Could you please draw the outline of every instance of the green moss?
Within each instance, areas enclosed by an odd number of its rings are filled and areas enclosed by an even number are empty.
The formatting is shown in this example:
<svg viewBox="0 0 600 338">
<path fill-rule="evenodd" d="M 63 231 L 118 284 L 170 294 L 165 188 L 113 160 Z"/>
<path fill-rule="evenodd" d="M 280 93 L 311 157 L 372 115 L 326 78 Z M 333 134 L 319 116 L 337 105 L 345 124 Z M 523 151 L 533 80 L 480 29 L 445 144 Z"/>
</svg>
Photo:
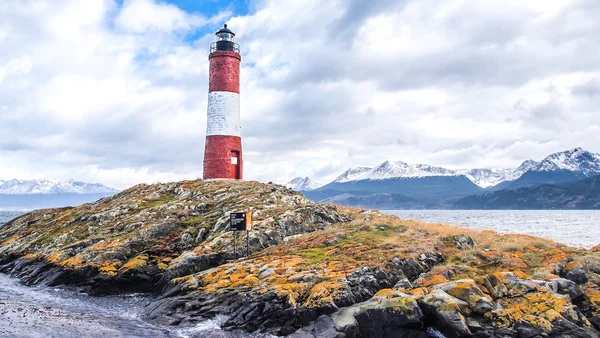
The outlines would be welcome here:
<svg viewBox="0 0 600 338">
<path fill-rule="evenodd" d="M 190 217 L 183 222 L 185 225 L 189 225 L 188 226 L 201 224 L 204 217 L 200 216 L 192 216 L 194 217 Z"/>
<path fill-rule="evenodd" d="M 534 247 L 541 250 L 547 250 L 551 248 L 546 244 L 542 242 L 538 242 L 532 245 L 534 246 Z"/>
<path fill-rule="evenodd" d="M 199 229 L 198 227 L 190 227 L 187 229 L 187 233 L 188 231 L 194 238 L 198 235 Z"/>
<path fill-rule="evenodd" d="M 453 255 L 449 257 L 448 261 L 453 264 L 459 264 L 463 262 L 463 258 L 459 255 Z"/>
<path fill-rule="evenodd" d="M 312 264 L 316 264 L 324 261 L 328 261 L 329 257 L 324 253 L 332 248 L 331 247 L 327 247 L 325 248 L 312 248 L 301 250 L 298 254 L 306 259 Z"/>
<path fill-rule="evenodd" d="M 523 255 L 522 260 L 530 267 L 536 267 L 540 266 L 541 262 L 540 258 L 534 253 L 530 252 L 528 252 Z"/>
<path fill-rule="evenodd" d="M 510 246 L 506 248 L 505 247 L 504 251 L 509 252 L 518 252 L 523 251 L 523 248 L 521 247 L 514 246 Z"/>
<path fill-rule="evenodd" d="M 140 202 L 139 209 L 147 209 L 156 207 L 167 203 L 173 200 L 176 194 L 172 193 L 167 193 L 165 194 L 160 196 L 159 198 L 151 200 L 146 200 L 141 203 Z"/>
</svg>

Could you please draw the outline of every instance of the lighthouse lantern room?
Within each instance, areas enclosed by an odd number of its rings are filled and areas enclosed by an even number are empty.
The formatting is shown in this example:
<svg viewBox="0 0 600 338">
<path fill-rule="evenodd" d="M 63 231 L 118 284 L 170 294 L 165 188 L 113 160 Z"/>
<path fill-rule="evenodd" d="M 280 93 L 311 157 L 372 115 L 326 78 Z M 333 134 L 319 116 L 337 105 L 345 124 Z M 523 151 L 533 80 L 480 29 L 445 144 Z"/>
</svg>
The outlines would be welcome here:
<svg viewBox="0 0 600 338">
<path fill-rule="evenodd" d="M 225 24 L 216 34 L 216 41 L 211 44 L 209 58 L 209 85 L 206 140 L 204 159 L 204 179 L 243 179 L 243 167 L 241 137 L 239 84 L 239 74 L 241 58 L 238 44 L 234 42 L 235 35 Z"/>
</svg>

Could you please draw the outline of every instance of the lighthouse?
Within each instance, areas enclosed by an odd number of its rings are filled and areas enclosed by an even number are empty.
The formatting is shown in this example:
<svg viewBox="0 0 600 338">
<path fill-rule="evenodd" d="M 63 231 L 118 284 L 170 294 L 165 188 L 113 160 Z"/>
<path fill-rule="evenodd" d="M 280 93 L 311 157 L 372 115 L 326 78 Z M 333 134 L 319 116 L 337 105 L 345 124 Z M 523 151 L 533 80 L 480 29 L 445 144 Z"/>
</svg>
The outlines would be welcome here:
<svg viewBox="0 0 600 338">
<path fill-rule="evenodd" d="M 235 35 L 225 24 L 216 34 L 216 41 L 211 44 L 209 58 L 209 85 L 206 138 L 203 175 L 204 179 L 243 179 L 243 169 L 240 114 L 239 75 L 241 58 L 238 44 L 234 42 Z"/>
</svg>

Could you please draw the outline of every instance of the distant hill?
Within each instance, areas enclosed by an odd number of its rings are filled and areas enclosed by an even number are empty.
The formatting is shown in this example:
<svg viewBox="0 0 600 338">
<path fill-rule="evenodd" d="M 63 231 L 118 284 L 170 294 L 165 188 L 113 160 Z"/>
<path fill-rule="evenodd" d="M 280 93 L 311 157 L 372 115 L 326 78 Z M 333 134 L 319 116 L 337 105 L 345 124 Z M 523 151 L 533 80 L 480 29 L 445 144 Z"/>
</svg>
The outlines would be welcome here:
<svg viewBox="0 0 600 338">
<path fill-rule="evenodd" d="M 458 199 L 452 203 L 452 208 L 457 209 L 600 209 L 600 175 L 589 178 L 560 184 L 541 184 L 511 189 L 505 189 L 478 195 L 473 195 Z"/>
<path fill-rule="evenodd" d="M 316 190 L 311 191 L 304 191 L 303 194 L 308 198 L 314 201 L 318 201 L 322 203 L 333 203 L 342 205 L 366 208 L 385 209 L 424 209 L 428 207 L 424 202 L 406 196 L 401 194 L 391 193 L 350 192 L 342 192 L 334 190 Z"/>
<path fill-rule="evenodd" d="M 316 191 L 324 190 L 335 191 L 342 193 L 355 193 L 360 192 L 401 194 L 402 195 L 425 202 L 438 201 L 446 198 L 460 196 L 465 196 L 482 192 L 484 190 L 477 186 L 464 176 L 461 175 L 457 176 L 433 176 L 419 177 L 393 178 L 377 180 L 363 180 L 338 183 L 334 182 L 324 186 Z"/>
</svg>

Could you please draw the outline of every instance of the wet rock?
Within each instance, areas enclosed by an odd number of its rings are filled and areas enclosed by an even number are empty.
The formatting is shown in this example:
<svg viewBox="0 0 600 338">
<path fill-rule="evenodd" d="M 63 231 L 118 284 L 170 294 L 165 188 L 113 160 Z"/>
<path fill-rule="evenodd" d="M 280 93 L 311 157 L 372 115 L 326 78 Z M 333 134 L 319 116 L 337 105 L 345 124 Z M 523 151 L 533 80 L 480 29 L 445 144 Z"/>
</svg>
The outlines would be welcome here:
<svg viewBox="0 0 600 338">
<path fill-rule="evenodd" d="M 337 331 L 333 322 L 329 316 L 325 315 L 321 315 L 312 323 L 287 336 L 291 338 L 312 338 L 316 337 L 323 338 L 345 338 L 346 336 L 344 333 Z"/>
<path fill-rule="evenodd" d="M 341 309 L 331 315 L 332 320 L 335 327 L 338 332 L 343 332 L 346 337 L 427 337 L 423 323 L 423 313 L 418 305 L 415 297 L 398 291 L 387 289 L 379 292 L 370 300 Z"/>
<path fill-rule="evenodd" d="M 530 323 L 522 320 L 518 320 L 515 324 L 515 329 L 517 332 L 519 338 L 542 338 L 542 331 L 534 328 Z"/>
<path fill-rule="evenodd" d="M 434 318 L 437 326 L 446 334 L 452 337 L 459 337 L 472 335 L 466 321 L 465 315 L 469 316 L 472 312 L 468 303 L 450 295 L 440 289 L 436 289 L 431 292 L 419 300 L 419 304 L 427 316 Z"/>
</svg>

